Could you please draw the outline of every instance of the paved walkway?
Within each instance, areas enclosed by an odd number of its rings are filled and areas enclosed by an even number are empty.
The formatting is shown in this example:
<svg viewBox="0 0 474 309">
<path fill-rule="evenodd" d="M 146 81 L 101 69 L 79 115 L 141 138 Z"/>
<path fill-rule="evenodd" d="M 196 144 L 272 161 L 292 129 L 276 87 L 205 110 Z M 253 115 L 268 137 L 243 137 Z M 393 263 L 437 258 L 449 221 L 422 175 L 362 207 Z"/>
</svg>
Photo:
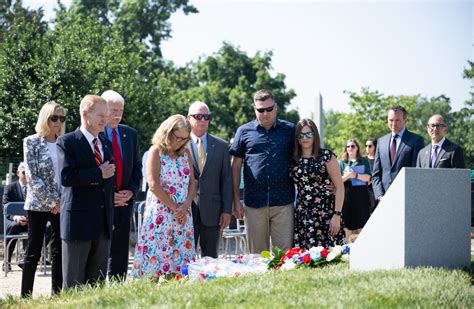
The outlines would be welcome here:
<svg viewBox="0 0 474 309">
<path fill-rule="evenodd" d="M 11 272 L 9 272 L 7 277 L 4 277 L 3 271 L 0 275 L 0 298 L 3 298 L 8 295 L 20 296 L 21 281 L 22 271 L 18 266 L 14 265 Z M 47 267 L 47 275 L 45 276 L 42 271 L 38 267 L 34 284 L 33 297 L 37 297 L 41 295 L 49 295 L 51 291 L 51 278 L 50 276 L 51 272 L 50 267 Z M 474 255 L 474 227 L 471 233 L 471 255 Z M 129 267 L 129 274 L 130 272 L 130 268 L 132 264 L 130 262 Z M 1 262 L 3 264 L 3 256 Z"/>
</svg>

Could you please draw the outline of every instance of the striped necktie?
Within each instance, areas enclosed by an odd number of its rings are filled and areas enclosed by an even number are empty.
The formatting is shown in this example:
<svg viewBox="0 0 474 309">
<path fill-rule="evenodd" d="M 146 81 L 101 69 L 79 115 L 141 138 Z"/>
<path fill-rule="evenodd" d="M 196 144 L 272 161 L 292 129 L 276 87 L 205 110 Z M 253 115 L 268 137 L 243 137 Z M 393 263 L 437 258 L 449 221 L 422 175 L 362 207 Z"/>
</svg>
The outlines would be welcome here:
<svg viewBox="0 0 474 309">
<path fill-rule="evenodd" d="M 98 139 L 96 138 L 94 138 L 92 142 L 93 142 L 94 148 L 94 153 L 95 161 L 97 166 L 100 166 L 103 162 L 102 156 L 100 152 Z"/>
</svg>

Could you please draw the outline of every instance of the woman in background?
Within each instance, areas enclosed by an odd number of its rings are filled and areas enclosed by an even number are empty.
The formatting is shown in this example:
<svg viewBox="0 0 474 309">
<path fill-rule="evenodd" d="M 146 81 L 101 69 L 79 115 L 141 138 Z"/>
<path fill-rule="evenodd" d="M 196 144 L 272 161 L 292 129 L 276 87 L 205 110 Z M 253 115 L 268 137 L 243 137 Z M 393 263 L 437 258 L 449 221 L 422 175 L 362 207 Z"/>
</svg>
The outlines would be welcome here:
<svg viewBox="0 0 474 309">
<path fill-rule="evenodd" d="M 369 207 L 368 183 L 371 179 L 369 163 L 367 158 L 361 156 L 358 142 L 354 139 L 350 139 L 346 142 L 341 160 L 339 160 L 339 166 L 345 188 L 345 195 L 343 211 L 343 215 L 345 226 L 346 239 L 350 241 L 350 235 L 354 233 L 359 234 L 370 216 Z"/>
<path fill-rule="evenodd" d="M 326 248 L 344 244 L 344 232 L 341 218 L 344 195 L 344 188 L 336 157 L 332 151 L 320 148 L 320 138 L 318 130 L 314 122 L 309 119 L 302 119 L 297 124 L 295 134 L 294 162 L 290 170 L 290 175 L 298 190 L 294 220 L 294 247 L 308 249 L 314 246 L 322 246 Z M 325 187 L 334 182 L 335 190 L 335 195 Z"/>
<path fill-rule="evenodd" d="M 372 173 L 374 163 L 375 159 L 375 155 L 377 146 L 377 139 L 373 138 L 368 138 L 365 144 L 366 149 L 365 153 L 369 163 L 370 171 Z M 377 206 L 379 201 L 375 199 L 372 184 L 373 183 L 369 182 L 368 191 L 369 189 L 370 210 L 371 215 Z"/>
<path fill-rule="evenodd" d="M 147 175 L 149 187 L 142 227 L 139 233 L 132 272 L 133 277 L 149 276 L 157 278 L 164 275 L 169 278 L 180 274 L 183 267 L 190 263 L 196 256 L 194 245 L 194 235 L 192 215 L 190 208 L 193 199 L 196 193 L 194 173 L 189 150 L 187 146 L 190 139 L 191 126 L 188 120 L 182 115 L 173 115 L 163 122 L 153 136 L 147 160 Z"/>
<path fill-rule="evenodd" d="M 59 217 L 60 207 L 60 177 L 58 166 L 56 139 L 65 132 L 65 109 L 56 102 L 52 101 L 47 103 L 41 108 L 35 128 L 36 134 L 26 137 L 23 143 L 24 161 L 26 165 L 27 191 L 24 209 L 28 212 L 28 245 L 22 274 L 21 297 L 27 297 L 32 295 L 36 269 L 40 258 L 47 222 L 51 222 L 52 229 L 51 242 L 52 286 L 52 294 L 60 293 L 62 285 L 62 273 L 60 227 Z"/>
</svg>

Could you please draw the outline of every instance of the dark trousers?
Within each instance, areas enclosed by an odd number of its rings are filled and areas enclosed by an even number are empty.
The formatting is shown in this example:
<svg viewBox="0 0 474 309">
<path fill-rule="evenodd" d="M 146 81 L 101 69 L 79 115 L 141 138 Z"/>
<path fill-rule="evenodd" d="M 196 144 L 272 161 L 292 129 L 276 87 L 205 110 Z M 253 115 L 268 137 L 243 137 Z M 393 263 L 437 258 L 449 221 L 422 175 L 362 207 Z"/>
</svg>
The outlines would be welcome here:
<svg viewBox="0 0 474 309">
<path fill-rule="evenodd" d="M 114 229 L 112 235 L 109 259 L 108 262 L 108 274 L 109 278 L 113 278 L 125 281 L 128 269 L 129 247 L 131 212 L 133 208 L 131 205 L 123 207 L 115 207 L 114 212 Z"/>
<path fill-rule="evenodd" d="M 27 232 L 28 228 L 27 224 L 23 226 L 14 221 L 10 220 L 6 220 L 5 224 L 6 226 L 6 234 L 9 235 L 18 235 L 24 232 Z M 12 238 L 8 239 L 7 238 L 6 245 L 8 248 L 8 262 L 11 262 L 11 258 L 15 248 L 15 245 L 17 241 L 17 239 L 10 239 Z M 28 241 L 24 242 L 25 248 L 27 248 L 27 242 Z"/>
<path fill-rule="evenodd" d="M 24 263 L 22 275 L 21 295 L 22 297 L 31 296 L 33 289 L 35 272 L 40 258 L 46 229 L 47 222 L 50 221 L 52 226 L 51 243 L 52 285 L 52 293 L 55 294 L 61 291 L 62 283 L 61 249 L 61 247 L 59 214 L 53 214 L 49 212 L 27 211 L 28 215 L 28 246 Z"/>
<path fill-rule="evenodd" d="M 107 262 L 110 245 L 110 239 L 106 236 L 105 232 L 96 240 L 62 240 L 62 256 L 63 260 L 62 264 L 64 277 L 63 278 L 63 288 L 67 289 L 84 284 L 95 284 L 96 282 L 105 281 L 107 268 Z"/>
<path fill-rule="evenodd" d="M 207 256 L 215 258 L 219 257 L 218 256 L 218 252 L 220 236 L 220 230 L 219 226 L 205 226 L 202 222 L 198 211 L 196 216 L 193 219 L 194 227 L 195 247 L 197 248 L 199 243 L 201 250 L 201 257 Z"/>
</svg>

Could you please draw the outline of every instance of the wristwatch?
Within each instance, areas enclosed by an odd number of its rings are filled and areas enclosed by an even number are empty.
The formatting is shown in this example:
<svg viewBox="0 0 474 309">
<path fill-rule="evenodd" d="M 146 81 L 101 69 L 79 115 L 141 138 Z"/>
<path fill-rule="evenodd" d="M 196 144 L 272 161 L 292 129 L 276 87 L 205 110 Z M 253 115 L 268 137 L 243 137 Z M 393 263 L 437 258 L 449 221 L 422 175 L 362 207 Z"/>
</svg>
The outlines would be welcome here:
<svg viewBox="0 0 474 309">
<path fill-rule="evenodd" d="M 334 213 L 334 215 L 342 216 L 342 212 L 340 211 L 335 210 Z"/>
</svg>

